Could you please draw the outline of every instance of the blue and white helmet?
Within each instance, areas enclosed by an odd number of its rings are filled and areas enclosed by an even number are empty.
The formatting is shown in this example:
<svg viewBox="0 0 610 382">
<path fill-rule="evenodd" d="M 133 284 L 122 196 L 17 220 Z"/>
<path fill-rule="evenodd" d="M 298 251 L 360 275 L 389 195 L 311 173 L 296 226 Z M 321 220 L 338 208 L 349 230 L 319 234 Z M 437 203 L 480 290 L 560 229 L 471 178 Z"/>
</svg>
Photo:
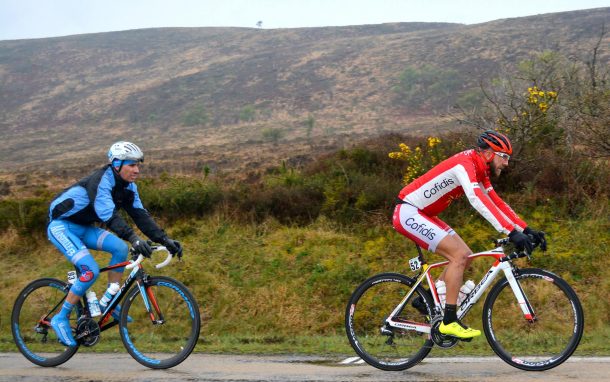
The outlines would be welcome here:
<svg viewBox="0 0 610 382">
<path fill-rule="evenodd" d="M 136 145 L 130 142 L 120 141 L 113 144 L 110 148 L 107 154 L 109 162 L 113 164 L 113 166 L 119 166 L 125 162 L 123 161 L 132 161 L 135 163 L 144 161 L 144 155 L 140 148 Z"/>
</svg>

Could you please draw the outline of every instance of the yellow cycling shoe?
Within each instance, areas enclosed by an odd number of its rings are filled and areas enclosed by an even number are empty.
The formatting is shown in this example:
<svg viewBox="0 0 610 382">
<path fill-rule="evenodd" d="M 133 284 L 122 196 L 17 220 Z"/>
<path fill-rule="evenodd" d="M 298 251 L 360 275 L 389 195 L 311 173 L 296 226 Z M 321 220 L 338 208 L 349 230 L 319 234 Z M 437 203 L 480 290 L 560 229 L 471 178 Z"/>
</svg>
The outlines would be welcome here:
<svg viewBox="0 0 610 382">
<path fill-rule="evenodd" d="M 441 334 L 456 337 L 462 339 L 469 339 L 481 335 L 481 331 L 475 329 L 469 328 L 458 321 L 456 321 L 446 325 L 442 322 L 439 327 L 439 331 Z"/>
</svg>

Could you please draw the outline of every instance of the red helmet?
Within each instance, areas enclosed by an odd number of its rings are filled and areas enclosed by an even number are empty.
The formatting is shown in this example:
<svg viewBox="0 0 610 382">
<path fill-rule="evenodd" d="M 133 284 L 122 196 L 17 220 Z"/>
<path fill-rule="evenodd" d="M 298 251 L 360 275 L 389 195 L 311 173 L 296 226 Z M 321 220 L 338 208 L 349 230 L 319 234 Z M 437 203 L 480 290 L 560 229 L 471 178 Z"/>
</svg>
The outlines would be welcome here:
<svg viewBox="0 0 610 382">
<path fill-rule="evenodd" d="M 495 131 L 491 130 L 487 130 L 478 137 L 477 143 L 478 147 L 485 149 L 489 148 L 494 151 L 509 154 L 507 155 L 512 155 L 512 146 L 510 140 L 505 135 Z"/>
</svg>

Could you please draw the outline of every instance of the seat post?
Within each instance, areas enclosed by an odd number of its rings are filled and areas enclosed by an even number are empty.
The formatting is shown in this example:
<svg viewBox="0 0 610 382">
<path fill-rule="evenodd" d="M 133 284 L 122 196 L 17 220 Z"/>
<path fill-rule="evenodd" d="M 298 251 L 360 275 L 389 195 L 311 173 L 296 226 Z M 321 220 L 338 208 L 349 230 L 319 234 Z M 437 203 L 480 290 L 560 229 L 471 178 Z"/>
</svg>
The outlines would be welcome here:
<svg viewBox="0 0 610 382">
<path fill-rule="evenodd" d="M 419 261 L 423 264 L 425 263 L 425 259 L 424 258 L 423 253 L 420 246 L 416 243 L 415 245 L 418 252 L 418 257 Z"/>
</svg>

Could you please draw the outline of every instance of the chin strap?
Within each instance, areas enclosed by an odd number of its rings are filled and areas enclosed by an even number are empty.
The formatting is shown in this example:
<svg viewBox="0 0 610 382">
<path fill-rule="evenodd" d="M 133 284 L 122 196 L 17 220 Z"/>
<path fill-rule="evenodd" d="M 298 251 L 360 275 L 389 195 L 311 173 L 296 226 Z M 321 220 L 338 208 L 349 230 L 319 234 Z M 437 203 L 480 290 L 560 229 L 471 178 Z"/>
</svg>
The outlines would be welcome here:
<svg viewBox="0 0 610 382">
<path fill-rule="evenodd" d="M 479 149 L 478 151 L 479 155 L 483 158 L 484 162 L 489 165 L 492 162 L 495 155 L 492 151 Z M 488 153 L 491 153 L 491 155 L 488 160 L 486 157 Z"/>
</svg>

